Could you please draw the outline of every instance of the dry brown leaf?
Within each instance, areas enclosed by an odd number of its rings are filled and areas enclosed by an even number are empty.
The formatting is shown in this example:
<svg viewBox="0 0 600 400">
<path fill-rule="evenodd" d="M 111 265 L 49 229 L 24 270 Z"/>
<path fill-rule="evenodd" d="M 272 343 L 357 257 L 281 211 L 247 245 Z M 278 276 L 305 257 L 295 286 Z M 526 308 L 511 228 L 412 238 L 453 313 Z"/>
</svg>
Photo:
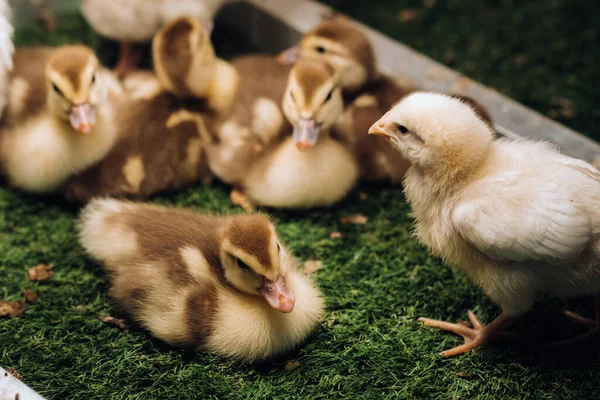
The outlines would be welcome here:
<svg viewBox="0 0 600 400">
<path fill-rule="evenodd" d="M 400 11 L 399 11 L 396 16 L 397 19 L 402 22 L 409 22 L 413 21 L 417 19 L 418 14 L 417 10 L 413 9 L 405 9 Z"/>
<path fill-rule="evenodd" d="M 100 315 L 96 318 L 105 324 L 111 327 L 114 327 L 123 330 L 129 329 L 129 326 L 125 320 L 106 315 Z"/>
<path fill-rule="evenodd" d="M 28 305 L 21 300 L 11 302 L 7 301 L 0 301 L 0 317 L 4 317 L 13 318 L 18 316 L 24 313 L 28 306 Z"/>
<path fill-rule="evenodd" d="M 39 265 L 29 268 L 27 272 L 27 277 L 29 281 L 41 281 L 53 277 L 54 273 L 52 270 L 54 266 L 53 264 L 48 265 L 44 264 L 39 264 Z"/>
<path fill-rule="evenodd" d="M 342 234 L 341 233 L 336 231 L 337 232 L 332 232 L 329 234 L 329 238 L 332 239 L 337 239 L 342 238 Z"/>
<path fill-rule="evenodd" d="M 16 369 L 11 367 L 12 368 L 7 368 L 6 371 L 12 375 L 14 377 L 19 380 L 22 380 L 22 376 Z"/>
<path fill-rule="evenodd" d="M 356 224 L 363 225 L 367 223 L 368 222 L 368 218 L 366 216 L 358 214 L 353 215 L 340 218 L 340 222 L 343 224 Z"/>
<path fill-rule="evenodd" d="M 359 195 L 359 199 L 363 201 L 367 199 L 368 197 L 367 193 L 363 192 L 360 192 Z"/>
<path fill-rule="evenodd" d="M 23 291 L 22 292 L 27 301 L 30 303 L 36 302 L 38 298 L 38 294 L 28 289 L 23 289 Z"/>
<path fill-rule="evenodd" d="M 296 361 L 288 361 L 284 366 L 284 370 L 287 371 L 291 371 L 298 368 L 301 364 L 300 362 Z"/>
<path fill-rule="evenodd" d="M 305 262 L 304 267 L 304 272 L 310 275 L 323 267 L 323 263 L 321 261 L 313 260 L 309 260 Z"/>
<path fill-rule="evenodd" d="M 467 374 L 463 371 L 461 371 L 457 373 L 457 376 L 460 377 L 465 377 L 466 375 Z"/>
</svg>

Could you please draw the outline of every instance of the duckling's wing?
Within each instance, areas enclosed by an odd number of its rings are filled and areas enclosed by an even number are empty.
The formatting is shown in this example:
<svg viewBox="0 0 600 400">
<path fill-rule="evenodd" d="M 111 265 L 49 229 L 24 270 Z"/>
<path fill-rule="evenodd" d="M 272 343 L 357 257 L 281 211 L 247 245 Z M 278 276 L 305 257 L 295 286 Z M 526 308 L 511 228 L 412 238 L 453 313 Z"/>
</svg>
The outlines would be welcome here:
<svg viewBox="0 0 600 400">
<path fill-rule="evenodd" d="M 486 178 L 469 189 L 470 197 L 464 197 L 451 212 L 451 219 L 453 226 L 466 241 L 491 258 L 502 261 L 523 261 L 534 260 L 560 264 L 575 260 L 580 256 L 591 238 L 592 232 L 590 217 L 573 199 L 578 195 L 576 185 L 568 186 L 563 182 L 549 181 L 543 182 L 543 177 L 528 179 L 519 171 L 502 176 Z"/>
</svg>

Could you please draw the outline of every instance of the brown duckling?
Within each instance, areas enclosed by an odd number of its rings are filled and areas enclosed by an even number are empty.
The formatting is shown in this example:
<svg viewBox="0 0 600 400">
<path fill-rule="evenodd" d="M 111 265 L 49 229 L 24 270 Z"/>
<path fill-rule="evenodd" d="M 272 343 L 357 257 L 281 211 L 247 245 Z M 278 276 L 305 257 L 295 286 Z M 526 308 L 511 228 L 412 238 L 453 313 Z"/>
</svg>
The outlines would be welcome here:
<svg viewBox="0 0 600 400">
<path fill-rule="evenodd" d="M 383 138 L 367 136 L 369 127 L 403 97 L 417 90 L 416 86 L 402 86 L 394 80 L 379 73 L 376 68 L 376 60 L 372 45 L 366 35 L 347 18 L 338 17 L 322 23 L 304 35 L 299 44 L 281 53 L 279 57 L 280 62 L 287 64 L 295 62 L 300 58 L 315 58 L 324 60 L 334 67 L 340 78 L 340 83 L 343 88 L 346 108 L 342 117 L 338 122 L 335 129 L 340 134 L 351 138 L 360 167 L 361 180 L 369 182 L 387 182 L 399 185 L 403 180 L 404 175 L 410 164 L 405 158 L 398 156 Z M 472 104 L 480 115 L 491 123 L 491 118 L 485 108 L 475 101 L 465 96 L 458 96 Z"/>
<path fill-rule="evenodd" d="M 337 77 L 333 68 L 323 61 L 306 59 L 297 63 L 289 74 L 288 84 L 283 96 L 282 107 L 291 129 L 255 155 L 244 167 L 245 173 L 241 179 L 233 183 L 242 190 L 252 204 L 280 208 L 306 208 L 332 205 L 342 199 L 355 184 L 358 174 L 358 169 L 355 158 L 345 143 L 330 136 L 331 129 L 343 111 L 343 102 L 341 88 L 337 83 Z M 208 147 L 209 163 L 212 169 L 214 164 L 211 155 L 211 146 Z"/>
<path fill-rule="evenodd" d="M 90 49 L 83 46 L 64 46 L 57 49 L 45 48 L 26 48 L 17 50 L 14 57 L 14 68 L 10 77 L 9 102 L 0 129 L 0 161 L 1 169 L 11 185 L 30 192 L 51 192 L 60 188 L 70 176 L 90 166 L 105 156 L 115 142 L 116 132 L 113 122 L 113 109 L 108 97 L 110 88 L 119 87 L 115 78 L 101 68 L 98 59 Z"/>
<path fill-rule="evenodd" d="M 227 112 L 232 101 L 228 91 L 235 92 L 236 78 L 235 71 L 226 63 L 215 58 L 208 32 L 193 18 L 180 18 L 161 28 L 153 40 L 153 56 L 156 75 L 141 74 L 132 76 L 137 84 L 124 83 L 130 95 L 121 102 L 116 118 L 120 138 L 106 158 L 72 180 L 67 187 L 66 196 L 70 201 L 86 202 L 94 196 L 124 197 L 142 199 L 161 191 L 177 189 L 199 181 L 206 182 L 213 179 L 205 158 L 205 142 L 212 140 L 209 133 L 213 122 L 219 112 Z M 221 93 L 216 90 L 217 86 L 222 88 Z"/>
<path fill-rule="evenodd" d="M 171 345 L 212 352 L 224 356 L 247 361 L 260 361 L 295 348 L 304 341 L 316 327 L 323 313 L 323 301 L 316 287 L 297 268 L 295 260 L 278 238 L 273 224 L 265 215 L 210 216 L 179 209 L 107 199 L 95 199 L 82 211 L 80 237 L 82 245 L 93 258 L 101 262 L 111 284 L 110 293 L 132 318 L 156 337 Z"/>
</svg>

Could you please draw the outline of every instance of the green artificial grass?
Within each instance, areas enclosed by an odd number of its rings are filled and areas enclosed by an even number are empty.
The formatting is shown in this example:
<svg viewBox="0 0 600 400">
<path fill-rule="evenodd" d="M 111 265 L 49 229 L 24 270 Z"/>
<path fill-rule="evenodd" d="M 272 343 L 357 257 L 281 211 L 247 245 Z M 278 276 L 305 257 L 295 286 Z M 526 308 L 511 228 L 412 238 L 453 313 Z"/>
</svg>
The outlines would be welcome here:
<svg viewBox="0 0 600 400">
<path fill-rule="evenodd" d="M 360 187 L 335 208 L 302 212 L 273 211 L 281 237 L 300 260 L 321 260 L 324 267 L 312 275 L 326 297 L 327 311 L 322 325 L 305 346 L 279 359 L 262 365 L 244 365 L 205 354 L 171 349 L 142 332 L 124 332 L 96 320 L 97 315 L 113 313 L 115 307 L 107 295 L 107 284 L 98 266 L 88 259 L 76 239 L 76 210 L 54 197 L 38 198 L 0 186 L 0 299 L 18 300 L 24 287 L 39 293 L 39 300 L 17 319 L 0 319 L 0 366 L 16 368 L 28 385 L 50 399 L 194 399 L 198 398 L 267 399 L 360 399 L 600 399 L 600 347 L 593 342 L 576 348 L 549 351 L 542 343 L 581 331 L 560 314 L 564 306 L 589 316 L 593 315 L 590 298 L 569 302 L 545 301 L 514 328 L 521 338 L 447 360 L 437 353 L 461 343 L 461 338 L 423 327 L 415 320 L 420 316 L 457 320 L 466 319 L 466 311 L 471 308 L 487 323 L 500 311 L 464 276 L 429 255 L 411 234 L 412 220 L 399 188 Z M 50 35 L 32 24 L 16 31 L 16 44 L 57 44 L 74 41 L 83 42 L 96 48 L 106 63 L 114 62 L 115 44 L 96 37 L 80 16 L 59 18 L 60 31 Z M 240 212 L 228 201 L 228 187 L 213 183 L 154 198 L 154 202 L 218 213 Z M 429 34 L 440 37 L 444 28 L 449 44 L 438 43 L 440 52 L 450 46 L 472 58 L 459 62 L 464 65 L 488 64 L 486 44 L 480 58 L 457 39 L 449 21 L 429 21 L 426 29 L 410 28 L 412 40 L 426 41 Z M 25 270 L 40 263 L 55 264 L 55 278 L 33 284 L 26 279 Z M 380 22 L 382 28 L 398 23 L 389 20 L 382 3 L 360 16 Z M 236 50 L 225 38 L 231 35 L 216 30 L 216 45 L 221 53 L 233 54 Z M 367 225 L 342 225 L 339 218 L 358 213 L 369 217 Z M 514 8 L 515 27 L 533 27 L 540 22 L 519 23 L 518 13 L 532 8 L 527 4 Z M 524 94 L 532 86 L 528 79 L 508 82 Z M 500 44 L 497 50 L 510 59 L 516 49 Z M 460 19 L 455 25 L 473 24 L 472 29 L 481 29 L 483 22 Z M 549 45 L 537 43 L 537 56 L 551 50 Z M 592 97 L 581 94 L 583 106 L 592 107 Z M 591 115 L 581 127 L 584 132 L 593 127 Z M 458 0 L 444 6 L 458 14 Z M 343 238 L 329 239 L 330 232 L 341 232 Z M 562 85 L 563 75 L 556 73 L 556 85 Z M 491 80 L 499 71 L 486 71 Z M 511 27 L 493 27 L 507 33 Z M 567 38 L 576 41 L 587 34 Z M 542 69 L 540 60 L 530 62 Z"/>
</svg>

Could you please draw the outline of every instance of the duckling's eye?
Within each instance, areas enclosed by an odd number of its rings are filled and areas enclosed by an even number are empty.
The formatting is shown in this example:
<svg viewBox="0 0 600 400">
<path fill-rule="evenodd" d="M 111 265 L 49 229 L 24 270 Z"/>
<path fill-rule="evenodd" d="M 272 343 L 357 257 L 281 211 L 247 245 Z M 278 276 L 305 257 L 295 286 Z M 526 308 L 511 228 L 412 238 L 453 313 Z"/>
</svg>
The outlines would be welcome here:
<svg viewBox="0 0 600 400">
<path fill-rule="evenodd" d="M 332 89 L 328 94 L 326 98 L 325 97 L 325 102 L 329 102 L 327 101 L 331 100 L 334 89 Z"/>
<path fill-rule="evenodd" d="M 237 264 L 240 269 L 244 271 L 249 271 L 251 270 L 249 266 L 240 259 L 238 258 L 236 258 Z"/>
<path fill-rule="evenodd" d="M 403 134 L 409 133 L 408 132 L 409 130 L 404 126 L 399 124 L 397 129 L 399 129 L 397 130 Z"/>
<path fill-rule="evenodd" d="M 91 84 L 92 83 L 93 85 L 96 81 L 96 75 L 94 74 L 92 78 Z"/>
<path fill-rule="evenodd" d="M 317 46 L 316 48 L 315 46 L 315 51 L 316 51 L 321 54 L 325 53 L 326 51 L 326 49 L 325 48 L 321 46 Z"/>
<path fill-rule="evenodd" d="M 61 96 L 63 96 L 63 95 L 62 91 L 58 88 L 56 84 L 53 83 L 52 86 L 53 90 L 58 94 Z"/>
<path fill-rule="evenodd" d="M 277 243 L 277 249 L 278 253 L 281 252 L 281 247 L 279 243 Z"/>
</svg>

